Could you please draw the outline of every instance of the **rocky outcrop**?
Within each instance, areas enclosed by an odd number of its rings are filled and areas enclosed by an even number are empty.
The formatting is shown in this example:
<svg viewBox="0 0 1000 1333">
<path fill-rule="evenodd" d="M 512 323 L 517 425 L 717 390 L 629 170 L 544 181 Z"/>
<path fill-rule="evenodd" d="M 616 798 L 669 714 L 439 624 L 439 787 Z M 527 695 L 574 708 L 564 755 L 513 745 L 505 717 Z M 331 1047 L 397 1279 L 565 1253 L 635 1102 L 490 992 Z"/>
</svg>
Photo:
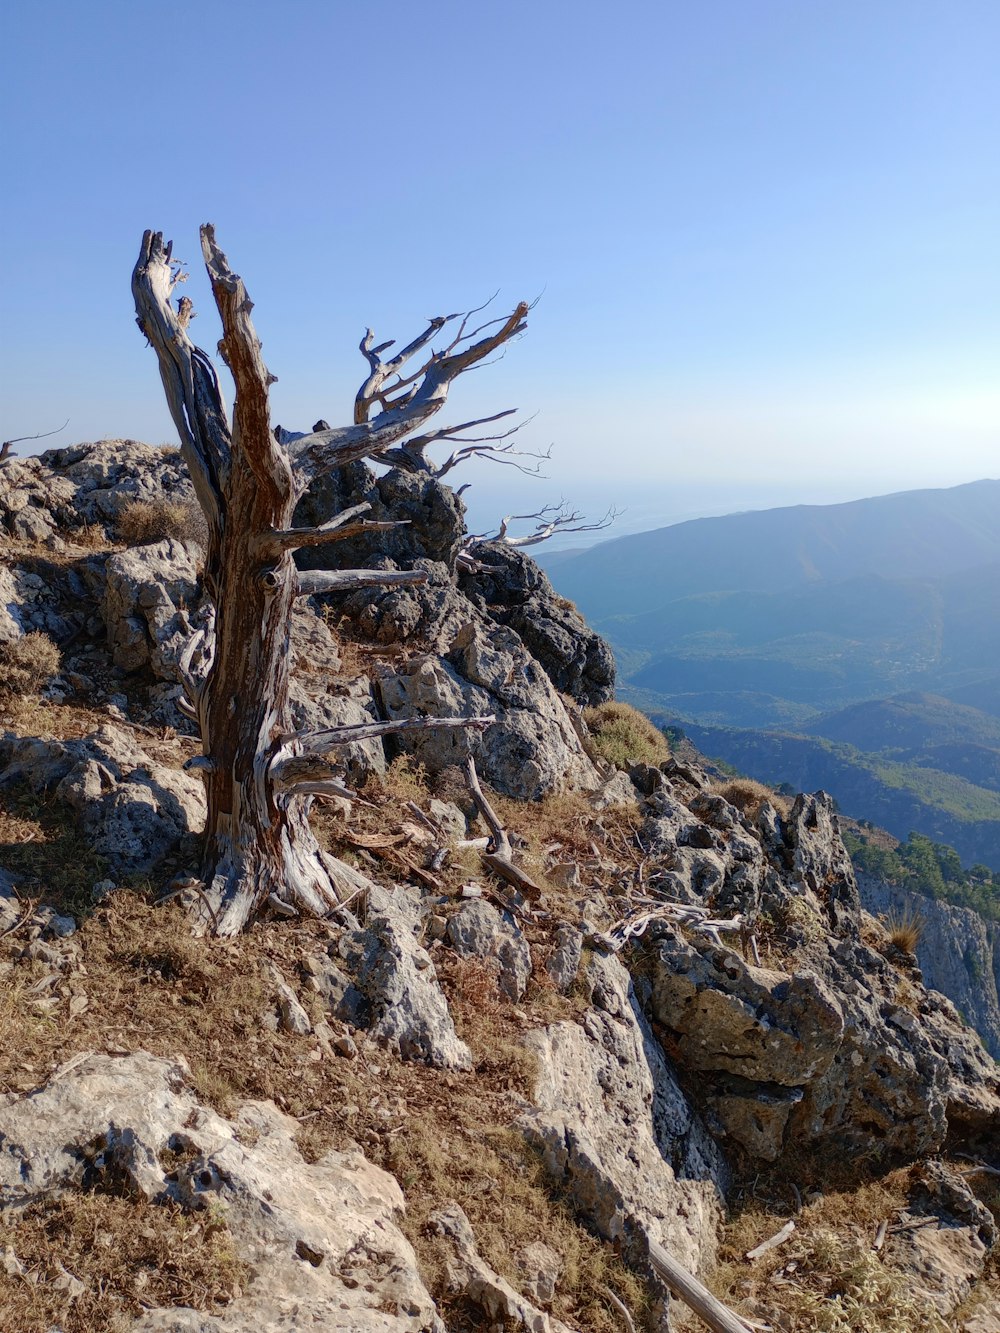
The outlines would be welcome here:
<svg viewBox="0 0 1000 1333">
<path fill-rule="evenodd" d="M 189 834 L 203 828 L 205 813 L 204 790 L 200 780 L 151 760 L 126 729 L 108 724 L 84 739 L 64 741 L 20 738 L 8 732 L 0 736 L 0 786 L 22 783 L 37 792 L 44 791 L 73 811 L 86 837 L 114 874 L 148 873 Z"/>
<path fill-rule="evenodd" d="M 37 456 L 11 457 L 0 463 L 0 526 L 17 539 L 34 542 L 60 541 L 59 533 L 92 524 L 112 527 L 126 509 L 138 501 L 155 502 L 165 499 L 192 502 L 195 493 L 177 448 L 156 448 L 130 440 L 109 440 L 46 451 Z"/>
<path fill-rule="evenodd" d="M 490 629 L 470 618 L 453 640 L 445 658 L 429 655 L 412 658 L 401 670 L 383 672 L 377 684 L 383 710 L 389 718 L 492 715 L 498 720 L 479 739 L 460 731 L 415 733 L 397 741 L 398 747 L 412 754 L 433 772 L 462 762 L 473 747 L 481 773 L 497 791 L 531 801 L 550 791 L 576 787 L 591 791 L 600 785 L 600 777 L 584 751 L 565 707 L 552 685 L 512 631 L 499 628 Z"/>
<path fill-rule="evenodd" d="M 616 959 L 593 956 L 584 977 L 591 1005 L 580 1022 L 565 1021 L 530 1033 L 525 1042 L 539 1060 L 533 1110 L 521 1118 L 522 1129 L 542 1153 L 548 1171 L 575 1208 L 600 1235 L 620 1247 L 629 1262 L 648 1275 L 659 1296 L 665 1329 L 669 1296 L 649 1269 L 649 1240 L 659 1242 L 692 1271 L 712 1261 L 728 1175 L 721 1154 L 690 1105 L 636 1001 L 628 973 Z"/>
<path fill-rule="evenodd" d="M 985 920 L 975 911 L 925 897 L 861 874 L 858 879 L 862 903 L 868 911 L 885 919 L 913 920 L 920 924 L 915 956 L 925 985 L 946 995 L 967 1023 L 979 1033 L 990 1053 L 1000 1060 L 1000 926 Z"/>
<path fill-rule="evenodd" d="M 357 1026 L 362 1026 L 405 1059 L 421 1060 L 441 1069 L 470 1070 L 473 1058 L 467 1045 L 458 1038 L 430 956 L 417 939 L 423 926 L 420 917 L 402 889 L 394 894 L 375 888 L 369 895 L 366 929 L 347 933 L 339 942 L 338 953 L 353 981 L 334 1008 L 336 1016 Z"/>
<path fill-rule="evenodd" d="M 478 1252 L 472 1228 L 462 1209 L 455 1203 L 432 1214 L 430 1220 L 431 1229 L 448 1240 L 452 1250 L 448 1276 L 450 1289 L 463 1295 L 490 1322 L 486 1327 L 516 1330 L 522 1329 L 532 1333 L 572 1333 L 567 1325 L 538 1308 L 488 1265 Z"/>
<path fill-rule="evenodd" d="M 668 919 L 653 920 L 635 950 L 641 960 L 643 1001 L 669 1038 L 690 1089 L 714 1133 L 767 1160 L 776 1160 L 789 1142 L 833 1155 L 911 1160 L 941 1147 L 949 1133 L 980 1138 L 1000 1111 L 998 1069 L 960 1024 L 952 1008 L 862 940 L 862 912 L 852 869 L 827 795 L 800 796 L 786 818 L 765 803 L 752 830 L 745 817 L 716 795 L 676 778 L 652 794 L 646 834 L 670 867 L 658 877 L 676 899 L 728 914 L 739 912 L 748 928 L 766 929 L 771 945 L 766 967 L 755 966 L 709 933 L 690 933 Z"/>
<path fill-rule="evenodd" d="M 477 544 L 475 551 L 480 570 L 460 576 L 459 587 L 481 611 L 497 622 L 516 631 L 531 654 L 541 664 L 557 689 L 590 707 L 614 697 L 615 664 L 610 645 L 590 628 L 573 605 L 557 594 L 542 569 L 524 552 L 501 543 L 486 542 Z"/>
<path fill-rule="evenodd" d="M 137 1333 L 246 1333 L 289 1333 L 307 1326 L 360 1333 L 444 1333 L 432 1301 L 419 1276 L 414 1252 L 396 1225 L 403 1210 L 403 1194 L 394 1179 L 368 1162 L 359 1151 L 331 1153 L 309 1165 L 294 1146 L 297 1123 L 267 1102 L 247 1102 L 232 1121 L 199 1104 L 189 1086 L 186 1064 L 138 1052 L 127 1057 L 75 1056 L 38 1091 L 0 1106 L 0 1207 L 18 1206 L 82 1190 L 175 1203 L 190 1211 L 214 1209 L 253 1275 L 249 1287 L 216 1316 L 178 1308 L 147 1310 L 135 1327 Z"/>
</svg>

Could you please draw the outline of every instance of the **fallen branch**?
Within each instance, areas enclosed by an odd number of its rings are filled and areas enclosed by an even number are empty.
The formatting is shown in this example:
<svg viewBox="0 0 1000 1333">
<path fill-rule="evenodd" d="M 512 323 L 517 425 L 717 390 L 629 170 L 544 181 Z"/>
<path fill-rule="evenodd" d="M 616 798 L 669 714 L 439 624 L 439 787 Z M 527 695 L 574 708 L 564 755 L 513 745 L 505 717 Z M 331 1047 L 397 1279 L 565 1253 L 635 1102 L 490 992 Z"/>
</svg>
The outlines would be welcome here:
<svg viewBox="0 0 1000 1333">
<path fill-rule="evenodd" d="M 775 1234 L 765 1241 L 746 1253 L 746 1260 L 751 1261 L 756 1260 L 769 1251 L 778 1247 L 787 1241 L 792 1235 L 796 1228 L 795 1222 L 790 1220 Z"/>
<path fill-rule="evenodd" d="M 466 761 L 465 769 L 468 786 L 478 809 L 490 831 L 490 839 L 483 854 L 484 863 L 498 875 L 530 901 L 536 901 L 541 895 L 542 890 L 530 877 L 513 863 L 513 850 L 508 836 L 501 821 L 483 793 L 476 770 L 474 757 L 470 755 Z"/>
<path fill-rule="evenodd" d="M 657 1242 L 649 1240 L 649 1258 L 652 1268 L 682 1302 L 695 1312 L 714 1333 L 748 1333 L 749 1325 L 720 1302 L 706 1287 L 684 1268 Z"/>
</svg>

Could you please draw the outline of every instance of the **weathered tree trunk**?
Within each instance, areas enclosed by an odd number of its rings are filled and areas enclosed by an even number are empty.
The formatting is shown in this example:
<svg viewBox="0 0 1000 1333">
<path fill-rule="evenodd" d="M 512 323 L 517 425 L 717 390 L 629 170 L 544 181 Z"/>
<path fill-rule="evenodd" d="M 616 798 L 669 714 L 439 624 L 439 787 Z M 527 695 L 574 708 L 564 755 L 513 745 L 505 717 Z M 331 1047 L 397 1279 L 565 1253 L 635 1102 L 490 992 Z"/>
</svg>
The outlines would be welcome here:
<svg viewBox="0 0 1000 1333">
<path fill-rule="evenodd" d="M 420 572 L 349 570 L 299 577 L 291 554 L 297 547 L 332 542 L 370 526 L 358 518 L 368 506 L 348 510 L 317 529 L 293 529 L 294 507 L 314 479 L 349 461 L 381 454 L 443 406 L 451 380 L 523 329 L 527 307 L 522 304 L 491 334 L 473 343 L 464 323 L 443 353 L 430 353 L 419 370 L 403 379 L 401 367 L 455 316 L 436 320 L 390 363 L 382 363 L 369 334 L 362 346 L 372 371 L 360 395 L 383 408 L 371 421 L 357 408 L 352 426 L 298 435 L 271 429 L 268 400 L 271 378 L 262 360 L 245 287 L 216 245 L 212 226 L 202 227 L 202 249 L 225 334 L 218 347 L 236 383 L 233 423 L 230 427 L 212 362 L 187 336 L 192 304 L 183 297 L 175 309 L 171 298 L 180 274 L 160 233 L 146 232 L 132 282 L 139 325 L 157 352 L 167 400 L 208 526 L 204 585 L 214 605 L 214 622 L 192 639 L 181 663 L 190 714 L 199 724 L 203 754 L 189 764 L 205 779 L 208 809 L 197 906 L 206 926 L 222 936 L 239 932 L 266 903 L 325 916 L 368 881 L 321 849 L 309 829 L 308 814 L 314 796 L 340 789 L 326 753 L 350 740 L 428 725 L 486 726 L 491 719 L 470 718 L 377 723 L 313 733 L 294 733 L 288 703 L 291 613 L 295 597 L 325 588 L 422 581 Z"/>
</svg>

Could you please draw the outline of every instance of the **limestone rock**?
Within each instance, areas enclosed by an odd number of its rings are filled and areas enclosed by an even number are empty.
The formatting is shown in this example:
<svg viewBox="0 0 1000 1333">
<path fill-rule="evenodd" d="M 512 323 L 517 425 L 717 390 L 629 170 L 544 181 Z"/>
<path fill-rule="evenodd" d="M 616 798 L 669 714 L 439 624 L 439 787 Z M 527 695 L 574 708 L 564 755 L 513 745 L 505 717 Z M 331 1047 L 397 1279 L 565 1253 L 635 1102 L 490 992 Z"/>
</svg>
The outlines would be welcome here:
<svg viewBox="0 0 1000 1333">
<path fill-rule="evenodd" d="M 614 697 L 615 661 L 609 644 L 588 626 L 574 606 L 556 593 L 547 576 L 525 552 L 501 543 L 484 542 L 475 546 L 476 557 L 486 568 L 479 572 L 461 575 L 459 586 L 471 600 L 493 620 L 516 631 L 527 649 L 541 665 L 557 689 L 585 705 L 596 705 Z"/>
<path fill-rule="evenodd" d="M 192 627 L 189 617 L 200 597 L 196 559 L 192 549 L 172 538 L 151 545 L 133 548 L 110 556 L 105 565 L 105 589 L 101 609 L 114 662 L 125 671 L 136 671 L 148 665 L 160 679 L 176 683 L 181 679 L 176 665 L 190 637 Z"/>
<path fill-rule="evenodd" d="M 23 781 L 35 791 L 49 791 L 72 811 L 96 852 L 105 857 L 114 873 L 147 873 L 188 834 L 202 830 L 205 817 L 204 791 L 200 780 L 150 760 L 126 730 L 107 724 L 85 739 L 64 741 L 20 738 L 8 732 L 0 736 L 0 786 Z"/>
<path fill-rule="evenodd" d="M 345 935 L 340 943 L 340 954 L 346 961 L 355 986 L 370 1007 L 368 1024 L 371 1034 L 399 1052 L 402 1058 L 423 1060 L 441 1069 L 471 1070 L 472 1056 L 467 1045 L 458 1038 L 430 956 L 416 938 L 422 924 L 401 890 L 393 894 L 378 887 L 369 892 L 367 928 Z"/>
<path fill-rule="evenodd" d="M 414 1253 L 395 1223 L 403 1208 L 403 1195 L 394 1179 L 368 1162 L 360 1152 L 332 1152 L 311 1166 L 295 1148 L 296 1121 L 278 1112 L 272 1103 L 246 1103 L 233 1122 L 200 1105 L 190 1090 L 186 1065 L 139 1052 L 126 1057 L 76 1056 L 53 1075 L 43 1089 L 0 1105 L 0 1205 L 23 1205 L 46 1195 L 87 1189 L 176 1202 L 189 1209 L 217 1208 L 223 1213 L 237 1251 L 254 1270 L 250 1288 L 216 1316 L 179 1309 L 151 1309 L 134 1326 L 143 1333 L 196 1330 L 200 1333 L 289 1333 L 307 1327 L 368 1333 L 444 1333 L 418 1272 Z M 167 1153 L 178 1166 L 161 1165 Z"/>
<path fill-rule="evenodd" d="M 113 524 L 125 509 L 137 501 L 194 500 L 194 491 L 178 449 L 160 449 L 129 440 L 107 440 L 44 451 L 41 455 L 13 456 L 0 463 L 0 524 L 15 536 L 39 542 L 58 531 L 72 530 L 87 524 Z"/>
<path fill-rule="evenodd" d="M 549 1173 L 599 1235 L 620 1246 L 626 1261 L 647 1272 L 648 1239 L 656 1239 L 692 1271 L 712 1262 L 726 1181 L 726 1169 L 715 1144 L 686 1100 L 634 997 L 627 972 L 616 959 L 594 956 L 586 969 L 593 1003 L 581 1022 L 562 1022 L 528 1033 L 525 1044 L 538 1058 L 538 1077 L 533 1096 L 535 1107 L 520 1120 L 526 1135 L 540 1148 Z M 663 1307 L 667 1305 L 667 1290 L 659 1288 Z"/>
<path fill-rule="evenodd" d="M 896 1268 L 902 1270 L 917 1295 L 946 1317 L 965 1300 L 982 1274 L 987 1256 L 997 1240 L 997 1228 L 990 1210 L 975 1198 L 960 1176 L 942 1163 L 930 1161 L 916 1168 L 905 1220 L 919 1224 L 906 1230 L 891 1231 L 886 1245 L 886 1259 Z M 926 1221 L 937 1225 L 920 1225 Z"/>
<path fill-rule="evenodd" d="M 515 1003 L 522 998 L 531 974 L 531 958 L 529 946 L 509 913 L 501 913 L 484 899 L 468 902 L 448 920 L 447 935 L 452 945 L 461 957 L 492 957 L 497 959 L 500 969 L 499 984 L 500 992 Z"/>
<path fill-rule="evenodd" d="M 947 996 L 962 1016 L 979 1034 L 993 1057 L 1000 1060 L 1000 926 L 987 921 L 974 911 L 912 893 L 861 874 L 857 879 L 864 908 L 874 915 L 902 918 L 913 915 L 922 923 L 915 956 L 926 986 Z"/>
<path fill-rule="evenodd" d="M 513 1330 L 522 1329 L 532 1333 L 572 1333 L 565 1324 L 537 1308 L 485 1262 L 476 1249 L 474 1233 L 466 1215 L 457 1204 L 452 1204 L 431 1214 L 430 1226 L 451 1243 L 455 1255 L 449 1273 L 451 1289 L 463 1294 L 471 1303 L 480 1308 L 492 1326 Z"/>
<path fill-rule="evenodd" d="M 454 640 L 446 662 L 436 656 L 415 657 L 400 671 L 384 674 L 378 682 L 383 711 L 391 717 L 494 715 L 498 720 L 479 739 L 461 731 L 416 733 L 395 742 L 434 771 L 462 762 L 473 746 L 481 776 L 500 792 L 523 799 L 536 799 L 550 791 L 576 787 L 591 791 L 601 783 L 596 770 L 585 754 L 563 704 L 551 684 L 512 631 L 499 628 L 489 635 L 482 625 L 468 622 Z"/>
</svg>

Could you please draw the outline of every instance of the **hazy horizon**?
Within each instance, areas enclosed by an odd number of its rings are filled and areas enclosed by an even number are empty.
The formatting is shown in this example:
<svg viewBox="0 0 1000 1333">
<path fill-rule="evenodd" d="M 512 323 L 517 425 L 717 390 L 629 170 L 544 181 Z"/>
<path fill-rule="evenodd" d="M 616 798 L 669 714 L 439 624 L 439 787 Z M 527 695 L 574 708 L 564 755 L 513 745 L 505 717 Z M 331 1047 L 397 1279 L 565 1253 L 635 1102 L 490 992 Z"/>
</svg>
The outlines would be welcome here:
<svg viewBox="0 0 1000 1333">
<path fill-rule="evenodd" d="M 162 228 L 189 265 L 195 340 L 213 354 L 219 331 L 198 252 L 198 224 L 209 220 L 251 294 L 273 386 L 273 420 L 294 428 L 347 420 L 365 366 L 356 345 L 369 324 L 380 338 L 409 339 L 429 316 L 478 304 L 499 288 L 496 310 L 539 296 L 526 336 L 495 365 L 463 379 L 448 410 L 456 421 L 514 406 L 526 417 L 525 448 L 556 448 L 545 495 L 583 508 L 641 487 L 655 526 L 668 514 L 963 483 L 993 472 L 1000 429 L 999 98 L 993 55 L 1000 45 L 1000 10 L 980 0 L 943 8 L 918 0 L 884 0 L 876 6 L 803 6 L 796 0 L 717 0 L 711 7 L 511 3 L 501 11 L 440 0 L 428 24 L 405 23 L 406 39 L 381 43 L 374 61 L 369 13 L 308 0 L 281 13 L 249 0 L 236 23 L 219 0 L 174 5 L 162 60 L 149 41 L 149 15 L 122 0 L 58 1 L 5 14 L 0 100 L 9 129 L 3 169 L 10 205 L 0 223 L 8 263 L 0 335 L 0 439 L 35 433 L 71 419 L 65 438 L 174 440 L 153 355 L 136 329 L 128 282 L 144 228 Z M 519 505 L 520 491 L 493 479 L 492 513 Z M 147 96 L 153 69 L 171 88 L 162 116 Z M 378 13 L 388 31 L 412 14 L 391 2 Z M 461 476 L 486 489 L 482 463 Z"/>
</svg>

